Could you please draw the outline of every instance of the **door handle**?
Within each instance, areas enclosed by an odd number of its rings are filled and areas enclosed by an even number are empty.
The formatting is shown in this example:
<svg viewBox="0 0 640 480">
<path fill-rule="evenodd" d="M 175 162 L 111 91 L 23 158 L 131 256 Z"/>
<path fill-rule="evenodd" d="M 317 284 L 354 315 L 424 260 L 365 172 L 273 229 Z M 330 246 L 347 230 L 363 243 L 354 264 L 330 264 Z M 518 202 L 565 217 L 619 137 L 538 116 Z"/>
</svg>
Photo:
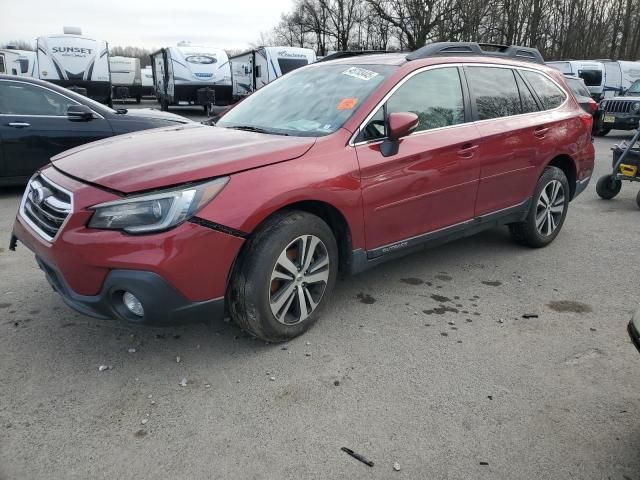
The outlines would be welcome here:
<svg viewBox="0 0 640 480">
<path fill-rule="evenodd" d="M 479 146 L 478 145 L 474 145 L 470 143 L 466 143 L 457 152 L 459 157 L 464 158 L 471 158 L 476 150 L 477 150 Z"/>
<path fill-rule="evenodd" d="M 548 132 L 549 130 L 549 128 L 547 127 L 539 127 L 534 130 L 534 135 L 539 138 L 544 138 Z"/>
<path fill-rule="evenodd" d="M 29 123 L 21 122 L 10 122 L 12 123 L 8 123 L 8 126 L 15 128 L 25 128 L 30 126 L 30 124 Z"/>
</svg>

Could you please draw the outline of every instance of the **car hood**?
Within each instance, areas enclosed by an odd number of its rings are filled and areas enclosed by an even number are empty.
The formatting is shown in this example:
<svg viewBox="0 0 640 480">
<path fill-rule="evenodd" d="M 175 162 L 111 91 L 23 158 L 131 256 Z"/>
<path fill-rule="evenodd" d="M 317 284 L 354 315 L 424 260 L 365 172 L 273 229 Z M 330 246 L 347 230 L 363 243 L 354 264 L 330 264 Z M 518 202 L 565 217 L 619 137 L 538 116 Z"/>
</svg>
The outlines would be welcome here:
<svg viewBox="0 0 640 480">
<path fill-rule="evenodd" d="M 118 136 L 83 145 L 59 154 L 51 159 L 55 168 L 78 179 L 124 193 L 155 189 L 211 178 L 297 158 L 305 154 L 315 143 L 316 138 L 272 135 L 202 125 L 195 123 L 185 125 L 148 130 Z"/>
<path fill-rule="evenodd" d="M 617 96 L 609 98 L 604 99 L 604 101 L 618 100 L 633 101 L 640 101 L 640 95 L 635 95 L 631 96 Z"/>
<path fill-rule="evenodd" d="M 192 122 L 188 118 L 175 114 L 168 112 L 164 112 L 156 109 L 148 108 L 144 108 L 142 109 L 128 109 L 126 114 L 122 115 L 125 117 L 134 117 L 153 118 L 173 121 L 181 123 L 187 123 Z"/>
</svg>

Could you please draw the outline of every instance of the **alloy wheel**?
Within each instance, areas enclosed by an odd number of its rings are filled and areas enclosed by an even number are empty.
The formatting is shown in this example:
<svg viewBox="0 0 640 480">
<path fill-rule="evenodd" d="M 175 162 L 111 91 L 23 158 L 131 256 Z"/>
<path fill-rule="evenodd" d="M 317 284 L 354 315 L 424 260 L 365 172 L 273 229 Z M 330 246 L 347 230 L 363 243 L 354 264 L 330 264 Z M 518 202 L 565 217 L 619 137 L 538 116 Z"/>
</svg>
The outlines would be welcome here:
<svg viewBox="0 0 640 480">
<path fill-rule="evenodd" d="M 327 248 L 320 238 L 313 235 L 305 235 L 297 238 L 288 244 L 279 256 L 271 274 L 269 297 L 270 308 L 277 321 L 286 325 L 294 325 L 300 323 L 310 316 L 320 303 L 329 280 L 330 264 Z"/>
<path fill-rule="evenodd" d="M 566 197 L 563 185 L 557 180 L 552 180 L 543 188 L 538 199 L 536 211 L 536 227 L 538 232 L 544 236 L 550 236 L 557 228 L 562 218 L 563 213 L 566 207 Z"/>
</svg>

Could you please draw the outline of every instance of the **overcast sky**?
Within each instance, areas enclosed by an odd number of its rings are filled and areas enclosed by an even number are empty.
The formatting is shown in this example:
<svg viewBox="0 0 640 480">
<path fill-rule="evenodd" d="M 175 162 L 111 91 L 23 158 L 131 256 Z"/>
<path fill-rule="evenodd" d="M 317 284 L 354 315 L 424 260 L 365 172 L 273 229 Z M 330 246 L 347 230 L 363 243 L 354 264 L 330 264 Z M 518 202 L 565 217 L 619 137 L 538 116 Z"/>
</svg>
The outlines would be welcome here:
<svg viewBox="0 0 640 480">
<path fill-rule="evenodd" d="M 261 32 L 267 32 L 278 23 L 281 14 L 290 10 L 293 0 L 103 0 L 0 0 L 0 44 L 13 40 L 26 40 L 35 45 L 35 37 L 62 32 L 63 26 L 81 26 L 84 35 L 106 40 L 112 46 L 136 46 L 149 48 L 173 45 L 182 40 L 230 49 L 244 48 L 257 41 Z"/>
</svg>

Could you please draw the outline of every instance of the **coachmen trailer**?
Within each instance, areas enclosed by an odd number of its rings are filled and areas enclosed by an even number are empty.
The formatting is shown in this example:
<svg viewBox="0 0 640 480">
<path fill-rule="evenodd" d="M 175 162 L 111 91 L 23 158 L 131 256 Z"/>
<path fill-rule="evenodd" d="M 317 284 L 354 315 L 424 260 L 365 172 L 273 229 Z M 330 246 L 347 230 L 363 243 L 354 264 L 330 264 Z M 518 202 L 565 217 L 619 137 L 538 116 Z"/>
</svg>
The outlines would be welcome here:
<svg viewBox="0 0 640 480">
<path fill-rule="evenodd" d="M 37 40 L 38 78 L 68 88 L 103 103 L 111 104 L 111 82 L 109 64 L 108 46 L 106 41 L 83 37 L 80 28 L 65 27 L 62 35 L 41 36 Z"/>
<path fill-rule="evenodd" d="M 625 93 L 636 80 L 640 80 L 640 62 L 626 61 L 620 61 L 600 60 L 604 67 L 605 74 L 604 83 L 604 98 L 611 98 Z"/>
<path fill-rule="evenodd" d="M 140 59 L 136 58 L 117 56 L 109 57 L 109 63 L 111 75 L 112 91 L 112 98 L 123 100 L 129 98 L 134 98 L 138 104 L 141 102 L 142 92 L 142 83 L 140 63 Z"/>
<path fill-rule="evenodd" d="M 161 109 L 166 111 L 170 105 L 203 105 L 206 112 L 210 105 L 229 105 L 232 100 L 232 85 L 230 64 L 225 50 L 212 47 L 192 45 L 186 42 L 181 42 L 175 47 L 169 47 L 163 48 L 151 55 L 155 93 L 157 98 L 161 105 Z"/>
<path fill-rule="evenodd" d="M 549 66 L 555 68 L 566 75 L 577 76 L 583 79 L 593 99 L 599 101 L 604 97 L 605 77 L 604 66 L 600 61 L 580 60 L 568 60 L 566 61 L 557 61 L 545 62 Z"/>
<path fill-rule="evenodd" d="M 142 92 L 142 97 L 154 96 L 154 90 L 153 71 L 151 67 L 146 67 L 141 70 Z"/>
<path fill-rule="evenodd" d="M 267 47 L 263 46 L 243 53 L 230 58 L 233 75 L 233 93 L 235 98 L 241 98 L 259 89 L 279 77 L 291 71 L 316 61 L 316 54 L 312 49 L 289 47 Z"/>
<path fill-rule="evenodd" d="M 0 49 L 0 74 L 33 77 L 37 75 L 37 61 L 36 52 L 20 50 L 10 47 Z"/>
</svg>

